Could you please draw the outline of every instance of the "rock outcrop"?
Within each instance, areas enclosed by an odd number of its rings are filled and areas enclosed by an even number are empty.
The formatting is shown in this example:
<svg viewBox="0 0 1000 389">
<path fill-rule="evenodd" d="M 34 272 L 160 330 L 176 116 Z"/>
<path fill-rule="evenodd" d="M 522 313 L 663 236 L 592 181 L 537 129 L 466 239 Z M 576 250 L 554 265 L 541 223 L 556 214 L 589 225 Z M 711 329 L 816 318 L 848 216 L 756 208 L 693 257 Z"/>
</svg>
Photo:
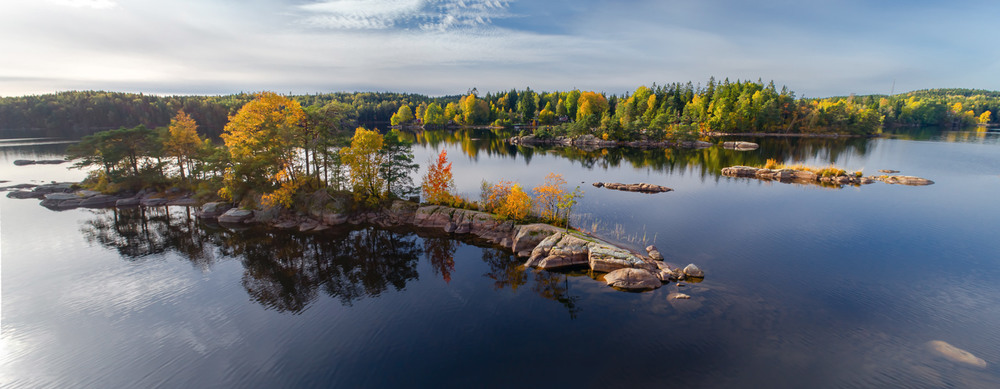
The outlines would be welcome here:
<svg viewBox="0 0 1000 389">
<path fill-rule="evenodd" d="M 930 185 L 935 182 L 923 178 L 908 176 L 866 176 L 846 174 L 834 175 L 820 175 L 814 172 L 806 170 L 784 169 L 771 169 L 742 166 L 724 167 L 721 172 L 724 176 L 754 178 L 764 180 L 777 181 L 785 183 L 797 183 L 835 186 L 840 187 L 847 185 L 865 185 L 877 182 L 884 182 L 890 184 L 899 184 L 915 186 Z"/>
<path fill-rule="evenodd" d="M 667 187 L 645 183 L 629 184 L 596 182 L 591 185 L 599 188 L 603 187 L 609 189 L 624 191 L 645 193 L 652 194 L 672 191 L 672 189 Z"/>
<path fill-rule="evenodd" d="M 634 291 L 650 290 L 658 288 L 662 285 L 661 281 L 651 273 L 645 270 L 630 268 L 623 268 L 609 273 L 604 276 L 605 280 L 608 285 L 616 288 Z"/>
</svg>

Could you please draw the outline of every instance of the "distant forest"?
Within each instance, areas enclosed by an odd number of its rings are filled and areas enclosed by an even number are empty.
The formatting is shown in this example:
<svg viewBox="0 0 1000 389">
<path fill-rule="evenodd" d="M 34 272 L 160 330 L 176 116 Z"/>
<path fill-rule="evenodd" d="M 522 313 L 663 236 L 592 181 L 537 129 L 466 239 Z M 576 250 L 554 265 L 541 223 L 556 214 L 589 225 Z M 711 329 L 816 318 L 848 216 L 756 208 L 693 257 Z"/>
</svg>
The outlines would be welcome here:
<svg viewBox="0 0 1000 389">
<path fill-rule="evenodd" d="M 618 95 L 576 90 L 561 92 L 537 92 L 528 88 L 481 95 L 474 89 L 463 95 L 432 97 L 416 94 L 381 92 L 336 93 L 288 96 L 305 107 L 335 104 L 348 108 L 348 117 L 353 121 L 371 126 L 418 125 L 433 127 L 480 125 L 511 126 L 574 126 L 615 139 L 635 139 L 652 134 L 667 136 L 680 129 L 704 132 L 751 133 L 767 132 L 869 134 L 876 133 L 884 127 L 912 127 L 935 126 L 962 128 L 979 124 L 997 124 L 995 113 L 1000 107 L 1000 92 L 968 89 L 933 89 L 893 95 L 844 96 L 816 99 L 795 98 L 795 92 L 760 81 L 718 81 L 713 78 L 703 85 L 677 83 L 639 87 L 633 93 Z M 166 126 L 181 109 L 198 122 L 198 132 L 213 139 L 218 137 L 231 116 L 255 96 L 248 93 L 220 96 L 168 96 L 96 91 L 73 91 L 51 94 L 0 98 L 0 135 L 79 138 L 102 130 L 143 125 L 151 128 Z"/>
</svg>

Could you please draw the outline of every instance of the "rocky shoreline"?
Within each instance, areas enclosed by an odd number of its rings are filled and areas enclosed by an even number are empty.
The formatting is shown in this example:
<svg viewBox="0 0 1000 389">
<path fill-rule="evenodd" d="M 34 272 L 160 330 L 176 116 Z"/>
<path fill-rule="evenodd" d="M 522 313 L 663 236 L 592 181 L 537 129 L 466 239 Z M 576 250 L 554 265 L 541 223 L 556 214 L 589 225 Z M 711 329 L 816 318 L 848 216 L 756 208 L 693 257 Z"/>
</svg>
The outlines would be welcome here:
<svg viewBox="0 0 1000 389">
<path fill-rule="evenodd" d="M 830 185 L 841 187 L 845 185 L 865 185 L 879 182 L 912 186 L 918 186 L 933 185 L 933 181 L 923 178 L 912 176 L 886 175 L 876 176 L 847 175 L 825 176 L 808 170 L 786 169 L 771 169 L 742 166 L 724 167 L 721 172 L 724 176 L 753 178 L 771 181 L 778 181 L 784 183 L 801 183 L 805 184 Z"/>
<path fill-rule="evenodd" d="M 574 230 L 567 230 L 547 224 L 517 224 L 508 220 L 498 220 L 494 215 L 477 211 L 396 200 L 383 209 L 351 212 L 350 200 L 333 196 L 322 190 L 299 199 L 308 211 L 296 213 L 279 207 L 244 209 L 220 201 L 202 204 L 195 213 L 198 218 L 216 221 L 223 226 L 236 227 L 258 224 L 280 229 L 293 229 L 301 232 L 319 231 L 340 225 L 370 224 L 385 227 L 410 227 L 435 230 L 454 235 L 476 237 L 510 250 L 519 257 L 527 259 L 524 266 L 547 270 L 585 267 L 596 273 L 607 273 L 596 277 L 618 290 L 643 291 L 656 289 L 671 281 L 704 279 L 704 272 L 693 264 L 677 269 L 663 262 L 663 256 L 655 246 L 648 246 L 645 255 L 636 253 Z M 41 205 L 54 210 L 63 210 L 81 207 L 94 208 L 178 205 L 183 206 L 197 206 L 198 202 L 189 193 L 174 189 L 163 192 L 149 190 L 115 196 L 82 189 L 75 183 L 52 183 L 37 186 L 23 185 L 5 188 L 10 198 L 42 199 Z"/>
</svg>

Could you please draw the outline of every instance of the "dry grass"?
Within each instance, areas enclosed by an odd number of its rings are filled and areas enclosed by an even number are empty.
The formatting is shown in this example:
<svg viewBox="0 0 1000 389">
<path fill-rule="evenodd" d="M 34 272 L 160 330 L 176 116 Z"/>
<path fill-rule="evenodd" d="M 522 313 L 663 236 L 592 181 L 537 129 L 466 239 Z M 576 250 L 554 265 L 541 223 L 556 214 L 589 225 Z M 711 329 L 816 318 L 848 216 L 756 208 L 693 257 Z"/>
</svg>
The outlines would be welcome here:
<svg viewBox="0 0 1000 389">
<path fill-rule="evenodd" d="M 833 166 L 819 168 L 800 164 L 788 165 L 781 163 L 774 159 L 768 159 L 762 168 L 774 170 L 788 169 L 812 172 L 822 177 L 834 177 L 846 175 L 848 173 L 843 169 L 837 168 Z M 859 171 L 852 173 L 856 176 L 859 177 L 863 174 Z"/>
</svg>

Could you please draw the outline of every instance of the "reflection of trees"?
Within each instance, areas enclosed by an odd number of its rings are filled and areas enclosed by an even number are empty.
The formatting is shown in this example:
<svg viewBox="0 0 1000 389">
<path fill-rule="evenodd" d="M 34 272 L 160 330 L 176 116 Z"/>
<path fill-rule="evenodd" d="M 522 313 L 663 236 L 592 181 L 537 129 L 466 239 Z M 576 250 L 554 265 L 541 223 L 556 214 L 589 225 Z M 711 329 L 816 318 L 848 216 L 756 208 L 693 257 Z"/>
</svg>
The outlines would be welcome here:
<svg viewBox="0 0 1000 389">
<path fill-rule="evenodd" d="M 534 271 L 535 283 L 533 290 L 539 295 L 547 299 L 556 301 L 563 305 L 568 311 L 571 318 L 575 319 L 577 314 L 582 310 L 577 304 L 578 296 L 571 296 L 569 289 L 568 274 L 545 271 Z"/>
<path fill-rule="evenodd" d="M 211 243 L 212 237 L 209 233 L 199 227 L 189 208 L 148 207 L 138 207 L 129 209 L 118 209 L 114 208 L 93 210 L 95 217 L 82 223 L 81 231 L 88 242 L 97 243 L 102 246 L 116 250 L 120 255 L 129 260 L 134 260 L 150 255 L 174 251 L 190 259 L 192 263 L 202 268 L 209 268 L 214 259 Z"/>
<path fill-rule="evenodd" d="M 455 270 L 455 253 L 460 243 L 448 236 L 425 236 L 420 246 L 416 235 L 369 227 L 353 231 L 337 230 L 322 234 L 302 234 L 266 228 L 251 228 L 235 231 L 201 224 L 187 207 L 155 207 L 157 208 L 103 209 L 94 211 L 94 217 L 83 222 L 81 229 L 87 240 L 116 251 L 125 259 L 130 261 L 156 254 L 175 252 L 199 268 L 209 270 L 219 255 L 239 260 L 243 266 L 242 284 L 253 301 L 281 312 L 299 313 L 322 293 L 338 299 L 346 306 L 366 297 L 375 297 L 391 288 L 402 290 L 410 280 L 418 279 L 418 259 L 425 254 L 436 274 L 449 281 Z M 556 301 L 566 307 L 573 318 L 578 313 L 577 296 L 570 296 L 567 274 L 543 271 L 527 272 L 521 261 L 509 252 L 496 248 L 483 248 L 482 260 L 490 268 L 484 277 L 493 280 L 494 288 L 515 290 L 529 282 L 529 274 L 534 280 L 532 291 L 542 297 Z"/>
<path fill-rule="evenodd" d="M 622 148 L 600 149 L 589 151 L 574 147 L 548 146 L 513 146 L 505 143 L 505 139 L 514 135 L 514 131 L 494 129 L 459 129 L 455 130 L 425 130 L 407 134 L 408 139 L 419 144 L 438 147 L 442 144 L 459 145 L 464 153 L 474 160 L 481 154 L 512 158 L 520 155 L 528 164 L 535 153 L 551 152 L 563 157 L 580 163 L 582 167 L 589 169 L 599 168 L 603 169 L 616 168 L 626 163 L 635 168 L 647 168 L 663 172 L 683 171 L 694 168 L 703 177 L 711 176 L 720 177 L 722 168 L 737 165 L 762 166 L 770 157 L 782 161 L 798 162 L 814 159 L 823 159 L 833 163 L 845 154 L 865 155 L 872 140 L 865 138 L 846 137 L 832 138 L 782 137 L 744 138 L 728 138 L 724 140 L 749 140 L 760 144 L 760 149 L 753 151 L 738 151 L 712 147 L 701 149 L 656 149 Z"/>
<path fill-rule="evenodd" d="M 450 238 L 432 237 L 425 237 L 423 246 L 425 255 L 431 263 L 435 273 L 441 275 L 443 279 L 446 283 L 451 281 L 451 274 L 455 268 L 454 254 L 458 244 L 456 241 Z"/>
<path fill-rule="evenodd" d="M 404 288 L 408 280 L 417 278 L 417 263 L 420 252 L 413 237 L 373 228 L 365 228 L 334 237 L 295 234 L 285 231 L 254 229 L 231 235 L 224 243 L 222 249 L 226 254 L 238 257 L 244 265 L 243 285 L 254 300 L 268 307 L 281 311 L 299 312 L 315 299 L 320 288 L 346 305 L 368 296 L 377 296 L 392 286 L 398 290 Z"/>
<path fill-rule="evenodd" d="M 483 248 L 482 259 L 489 267 L 490 271 L 484 275 L 494 281 L 494 288 L 497 289 L 509 288 L 514 291 L 527 282 L 527 274 L 521 261 L 511 254 L 495 248 Z"/>
<path fill-rule="evenodd" d="M 514 292 L 521 286 L 527 283 L 529 273 L 533 275 L 535 281 L 532 291 L 544 298 L 559 302 L 567 309 L 571 317 L 575 319 L 581 309 L 577 304 L 578 296 L 570 296 L 568 279 L 569 274 L 545 271 L 528 271 L 514 255 L 494 248 L 484 248 L 482 258 L 491 270 L 484 276 L 494 280 L 494 288 L 499 289 L 509 288 Z"/>
</svg>

